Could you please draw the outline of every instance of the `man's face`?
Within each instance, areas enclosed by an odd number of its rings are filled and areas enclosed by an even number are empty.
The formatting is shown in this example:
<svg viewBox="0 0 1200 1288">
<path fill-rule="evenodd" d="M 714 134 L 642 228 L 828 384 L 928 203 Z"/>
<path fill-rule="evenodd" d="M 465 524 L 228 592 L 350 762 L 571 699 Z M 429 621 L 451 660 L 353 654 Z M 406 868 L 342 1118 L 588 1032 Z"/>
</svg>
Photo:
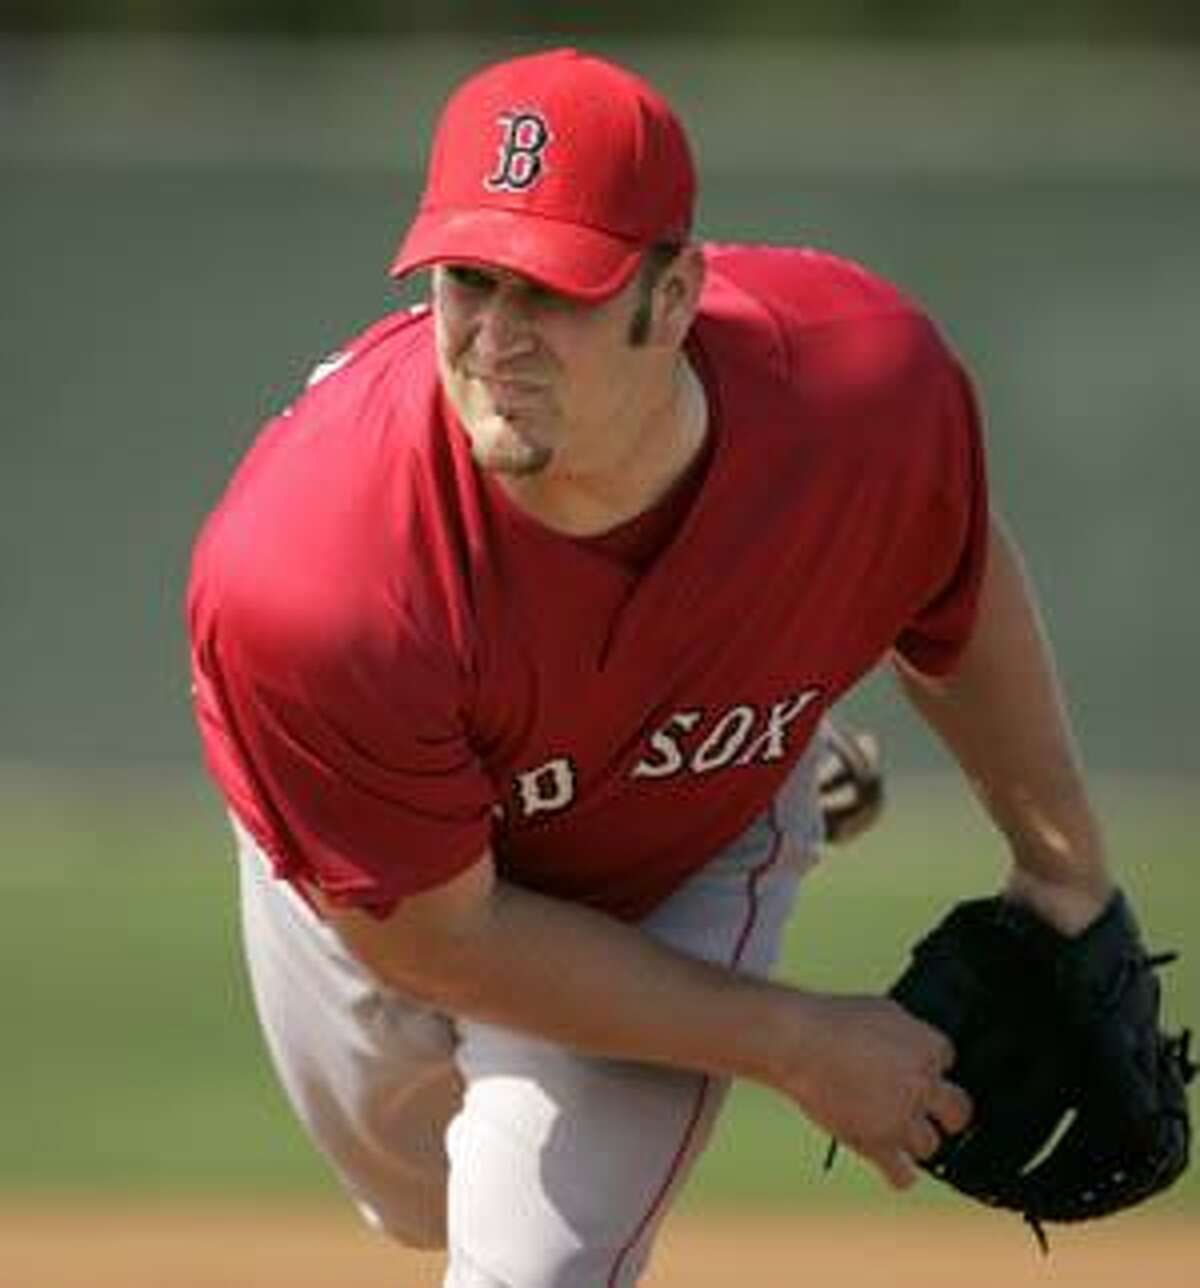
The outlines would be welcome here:
<svg viewBox="0 0 1200 1288">
<path fill-rule="evenodd" d="M 439 371 L 443 386 L 470 439 L 474 458 L 481 468 L 518 477 L 597 468 L 603 463 L 606 424 L 634 407 L 647 365 L 647 354 L 630 342 L 630 327 L 641 294 L 637 277 L 615 296 L 598 304 L 584 303 L 555 293 L 505 269 L 450 263 L 433 270 L 433 295 Z"/>
</svg>

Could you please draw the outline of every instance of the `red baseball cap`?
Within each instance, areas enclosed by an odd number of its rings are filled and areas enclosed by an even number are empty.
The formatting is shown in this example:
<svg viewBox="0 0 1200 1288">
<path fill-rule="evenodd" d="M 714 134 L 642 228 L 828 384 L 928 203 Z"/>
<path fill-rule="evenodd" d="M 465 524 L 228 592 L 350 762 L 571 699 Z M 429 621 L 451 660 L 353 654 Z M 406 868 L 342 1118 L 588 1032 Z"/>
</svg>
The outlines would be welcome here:
<svg viewBox="0 0 1200 1288">
<path fill-rule="evenodd" d="M 598 301 L 619 291 L 632 277 L 646 248 L 658 242 L 686 242 L 691 227 L 696 187 L 694 163 L 683 127 L 664 99 L 640 77 L 611 63 L 570 49 L 559 49 L 498 63 L 475 74 L 450 97 L 437 124 L 425 189 L 417 212 L 390 271 L 396 277 L 447 260 L 511 269 L 566 295 Z"/>
</svg>

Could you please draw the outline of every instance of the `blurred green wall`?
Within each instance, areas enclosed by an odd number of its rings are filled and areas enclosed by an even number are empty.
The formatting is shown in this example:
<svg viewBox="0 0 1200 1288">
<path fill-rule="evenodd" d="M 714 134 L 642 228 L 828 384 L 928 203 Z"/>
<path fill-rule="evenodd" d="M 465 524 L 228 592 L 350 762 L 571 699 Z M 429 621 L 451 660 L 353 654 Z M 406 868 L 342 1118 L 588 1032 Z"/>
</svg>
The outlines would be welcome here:
<svg viewBox="0 0 1200 1288">
<path fill-rule="evenodd" d="M 6 0 L 0 26 L 15 31 L 278 31 L 313 37 L 336 33 L 408 35 L 426 33 L 568 29 L 591 36 L 628 33 L 678 35 L 683 14 L 675 0 L 608 0 L 604 5 L 566 7 L 558 0 L 444 0 L 433 6 L 425 0 L 340 0 L 335 6 L 323 0 Z M 735 6 L 719 0 L 690 0 L 685 13 L 688 28 L 710 35 L 813 36 L 962 39 L 1008 37 L 1173 40 L 1200 38 L 1200 15 L 1190 0 L 904 0 L 755 0 Z"/>
<path fill-rule="evenodd" d="M 450 82 L 502 46 L 0 45 L 0 645 L 0 761 L 72 766 L 192 762 L 180 604 L 190 539 L 260 418 L 283 405 L 316 357 L 395 302 L 383 270 L 415 197 L 428 124 Z M 1198 769 L 1196 664 L 1200 641 L 1200 63 L 1130 54 L 1101 61 L 1056 50 L 940 54 L 672 46 L 612 48 L 663 83 L 690 120 L 706 174 L 701 231 L 716 238 L 800 240 L 840 250 L 886 273 L 927 302 L 975 371 L 987 406 L 995 494 L 1024 539 L 1091 762 L 1111 769 Z M 860 703 L 910 764 L 937 758 L 925 739 L 870 685 Z"/>
</svg>

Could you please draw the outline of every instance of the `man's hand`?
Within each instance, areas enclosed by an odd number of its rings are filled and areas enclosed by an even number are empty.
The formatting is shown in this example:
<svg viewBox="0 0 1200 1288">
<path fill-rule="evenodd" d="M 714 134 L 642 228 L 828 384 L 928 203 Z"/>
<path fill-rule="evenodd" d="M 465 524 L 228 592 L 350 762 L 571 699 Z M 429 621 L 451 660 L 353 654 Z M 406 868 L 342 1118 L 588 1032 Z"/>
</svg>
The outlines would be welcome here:
<svg viewBox="0 0 1200 1288">
<path fill-rule="evenodd" d="M 805 1050 L 795 1069 L 784 1073 L 778 1083 L 814 1123 L 869 1161 L 896 1190 L 909 1187 L 917 1177 L 915 1161 L 930 1157 L 938 1149 L 943 1135 L 963 1130 L 973 1112 L 968 1094 L 944 1076 L 954 1061 L 954 1047 L 939 1031 L 909 1014 L 888 998 L 849 996 L 808 996 L 803 1035 Z"/>
</svg>

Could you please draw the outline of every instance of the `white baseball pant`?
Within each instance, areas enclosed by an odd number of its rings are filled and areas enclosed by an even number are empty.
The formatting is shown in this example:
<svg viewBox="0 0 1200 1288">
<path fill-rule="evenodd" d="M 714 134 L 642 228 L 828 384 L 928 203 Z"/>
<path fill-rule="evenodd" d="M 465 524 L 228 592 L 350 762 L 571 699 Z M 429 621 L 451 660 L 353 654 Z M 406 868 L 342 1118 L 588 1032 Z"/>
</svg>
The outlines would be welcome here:
<svg viewBox="0 0 1200 1288">
<path fill-rule="evenodd" d="M 624 1288 L 639 1281 L 662 1218 L 710 1136 L 728 1087 L 726 1080 L 684 1071 L 591 1057 L 496 1026 L 438 1013 L 378 984 L 288 884 L 271 876 L 265 855 L 235 821 L 240 859 L 244 938 L 254 1000 L 273 1062 L 295 1111 L 369 1222 L 412 1246 L 448 1248 L 445 1288 Z M 765 814 L 643 921 L 643 930 L 680 951 L 760 976 L 772 967 L 800 876 L 816 859 L 821 824 L 815 800 L 816 739 Z"/>
</svg>

